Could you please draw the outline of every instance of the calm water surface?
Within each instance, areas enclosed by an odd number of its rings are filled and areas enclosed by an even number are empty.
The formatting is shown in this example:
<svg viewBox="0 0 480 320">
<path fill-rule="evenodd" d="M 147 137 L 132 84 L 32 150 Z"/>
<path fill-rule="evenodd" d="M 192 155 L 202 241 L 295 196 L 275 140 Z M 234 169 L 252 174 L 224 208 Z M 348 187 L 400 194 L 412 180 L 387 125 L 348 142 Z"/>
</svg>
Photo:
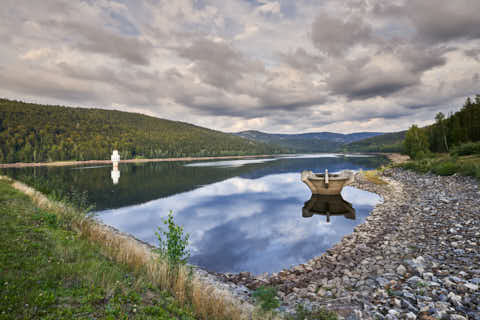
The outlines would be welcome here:
<svg viewBox="0 0 480 320">
<path fill-rule="evenodd" d="M 323 154 L 280 158 L 222 161 L 128 164 L 120 165 L 119 172 L 113 171 L 112 166 L 8 169 L 7 174 L 19 179 L 26 175 L 47 178 L 56 184 L 82 191 L 87 190 L 90 202 L 95 203 L 98 219 L 153 245 L 158 245 L 155 232 L 171 209 L 174 213 L 175 220 L 190 234 L 191 263 L 219 272 L 233 272 L 248 271 L 253 273 L 274 272 L 306 261 L 330 248 L 358 224 L 363 222 L 375 205 L 381 200 L 378 195 L 346 186 L 342 192 L 342 198 L 311 198 L 311 191 L 300 181 L 300 171 L 305 170 L 334 172 L 345 169 L 359 170 L 375 168 L 386 160 L 380 158 L 356 156 L 340 156 Z"/>
</svg>

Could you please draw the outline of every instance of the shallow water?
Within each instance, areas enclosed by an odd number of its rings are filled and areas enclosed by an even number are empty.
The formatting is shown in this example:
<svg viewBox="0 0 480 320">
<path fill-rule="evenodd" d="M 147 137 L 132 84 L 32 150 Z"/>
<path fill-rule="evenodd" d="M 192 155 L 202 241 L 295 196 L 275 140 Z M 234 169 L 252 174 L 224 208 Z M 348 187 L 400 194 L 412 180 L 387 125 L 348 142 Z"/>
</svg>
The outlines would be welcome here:
<svg viewBox="0 0 480 320">
<path fill-rule="evenodd" d="M 334 172 L 344 169 L 368 169 L 377 167 L 384 159 L 370 157 L 345 157 L 332 154 L 321 154 L 282 158 L 197 162 L 121 164 L 118 172 L 113 172 L 112 167 L 85 168 L 81 167 L 9 169 L 8 173 L 18 178 L 25 174 L 46 177 L 59 184 L 67 185 L 81 191 L 87 190 L 90 201 L 95 203 L 98 219 L 151 244 L 158 245 L 155 232 L 171 209 L 174 213 L 175 220 L 190 234 L 191 263 L 219 272 L 233 272 L 248 271 L 253 273 L 274 272 L 306 261 L 330 248 L 345 235 L 351 233 L 354 227 L 365 220 L 371 210 L 381 200 L 378 195 L 346 186 L 342 192 L 343 199 L 311 199 L 311 192 L 300 180 L 300 171 L 305 170 Z M 331 214 L 326 214 L 326 207 Z"/>
</svg>

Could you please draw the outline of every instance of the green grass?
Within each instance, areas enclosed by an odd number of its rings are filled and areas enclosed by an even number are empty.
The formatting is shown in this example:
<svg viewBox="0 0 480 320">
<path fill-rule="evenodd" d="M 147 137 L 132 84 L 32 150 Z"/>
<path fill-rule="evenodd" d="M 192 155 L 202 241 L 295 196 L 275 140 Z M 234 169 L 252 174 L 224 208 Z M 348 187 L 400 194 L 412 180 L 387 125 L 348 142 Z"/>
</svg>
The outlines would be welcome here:
<svg viewBox="0 0 480 320">
<path fill-rule="evenodd" d="M 480 179 L 480 155 L 460 156 L 444 154 L 435 154 L 431 157 L 422 159 L 421 160 L 409 161 L 405 163 L 397 165 L 397 166 L 423 173 L 432 172 L 432 173 L 444 176 L 452 175 L 456 173 L 466 176 L 471 176 Z"/>
<path fill-rule="evenodd" d="M 0 228 L 0 319 L 194 319 L 192 309 L 187 306 L 180 307 L 172 296 L 152 285 L 141 272 L 134 272 L 124 265 L 116 263 L 104 256 L 98 246 L 92 244 L 70 229 L 71 223 L 67 219 L 36 207 L 28 197 L 12 188 L 7 181 L 0 180 L 0 211 L 1 221 Z"/>
</svg>

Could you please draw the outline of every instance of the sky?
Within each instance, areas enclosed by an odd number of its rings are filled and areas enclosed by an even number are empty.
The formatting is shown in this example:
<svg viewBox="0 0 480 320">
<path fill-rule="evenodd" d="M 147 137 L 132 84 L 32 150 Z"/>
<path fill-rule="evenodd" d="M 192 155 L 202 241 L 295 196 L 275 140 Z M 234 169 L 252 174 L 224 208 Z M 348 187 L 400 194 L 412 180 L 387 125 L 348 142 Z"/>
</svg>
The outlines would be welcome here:
<svg viewBox="0 0 480 320">
<path fill-rule="evenodd" d="M 77 0 L 3 0 L 0 15 L 0 97 L 38 103 L 111 109 L 141 113 L 167 119 L 182 121 L 226 132 L 257 130 L 273 133 L 290 133 L 328 131 L 343 133 L 366 131 L 392 132 L 406 129 L 413 123 L 421 126 L 430 124 L 437 112 L 448 113 L 459 109 L 467 97 L 480 93 L 480 0 L 228 0 Z"/>
</svg>

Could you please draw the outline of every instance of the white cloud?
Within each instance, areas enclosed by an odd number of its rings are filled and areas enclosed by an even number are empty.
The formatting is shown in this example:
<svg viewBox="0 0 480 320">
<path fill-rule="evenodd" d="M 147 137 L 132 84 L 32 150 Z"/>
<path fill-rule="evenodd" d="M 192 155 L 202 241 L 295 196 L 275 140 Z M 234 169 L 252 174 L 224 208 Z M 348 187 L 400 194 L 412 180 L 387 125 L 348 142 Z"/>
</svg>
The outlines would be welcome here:
<svg viewBox="0 0 480 320">
<path fill-rule="evenodd" d="M 3 44 L 0 54 L 0 96 L 46 103 L 107 107 L 121 106 L 122 110 L 137 111 L 170 119 L 186 121 L 216 129 L 228 131 L 254 129 L 272 132 L 292 132 L 326 130 L 349 132 L 362 130 L 389 131 L 404 129 L 415 119 L 422 123 L 429 123 L 437 111 L 449 111 L 469 95 L 477 93 L 480 75 L 480 55 L 476 50 L 480 45 L 480 34 L 476 27 L 476 11 L 462 9 L 477 6 L 476 0 L 462 0 L 462 6 L 436 5 L 430 0 L 417 6 L 405 1 L 332 1 L 316 2 L 301 0 L 293 2 L 264 0 L 253 2 L 231 0 L 179 1 L 79 1 L 47 0 L 40 2 L 5 0 L 0 15 L 0 40 Z M 467 26 L 465 35 L 459 26 Z"/>
</svg>

